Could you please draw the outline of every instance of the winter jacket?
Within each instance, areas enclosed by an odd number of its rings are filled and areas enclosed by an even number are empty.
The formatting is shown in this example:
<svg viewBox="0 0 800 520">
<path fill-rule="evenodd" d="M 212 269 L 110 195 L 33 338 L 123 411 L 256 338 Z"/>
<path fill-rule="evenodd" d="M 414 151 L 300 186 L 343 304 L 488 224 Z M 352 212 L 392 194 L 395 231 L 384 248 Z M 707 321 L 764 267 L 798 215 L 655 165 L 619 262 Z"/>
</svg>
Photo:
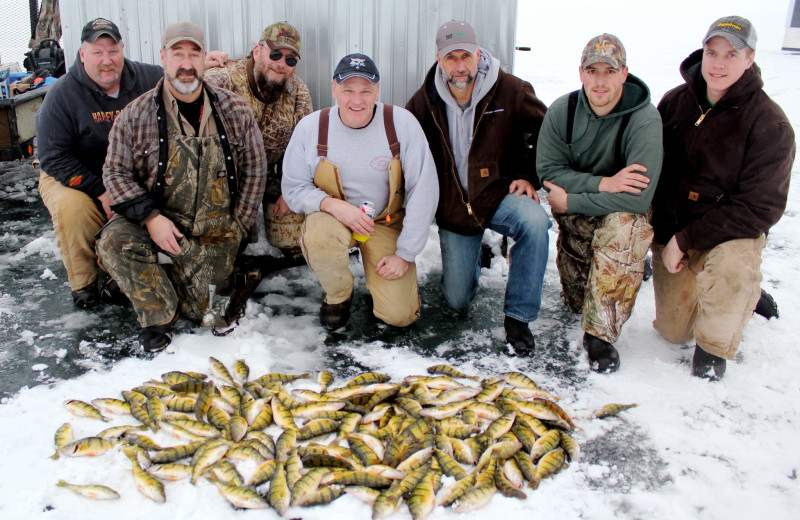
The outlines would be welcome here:
<svg viewBox="0 0 800 520">
<path fill-rule="evenodd" d="M 112 210 L 132 221 L 139 222 L 160 206 L 156 191 L 160 159 L 160 142 L 167 138 L 165 123 L 162 132 L 159 128 L 158 120 L 159 104 L 163 104 L 163 79 L 153 88 L 128 105 L 119 115 L 110 131 L 107 157 L 103 170 L 103 180 L 112 200 Z M 251 109 L 243 99 L 234 93 L 205 84 L 205 92 L 221 121 L 231 148 L 236 174 L 238 192 L 236 196 L 233 214 L 244 230 L 249 229 L 255 221 L 265 188 L 267 165 L 262 138 Z"/>
<path fill-rule="evenodd" d="M 482 232 L 504 197 L 509 193 L 509 184 L 516 179 L 526 179 L 538 188 L 539 184 L 535 168 L 535 148 L 546 107 L 535 95 L 534 88 L 528 83 L 499 69 L 496 82 L 476 105 L 472 141 L 468 157 L 468 189 L 466 193 L 460 182 L 450 139 L 446 105 L 436 89 L 435 76 L 438 72 L 438 65 L 434 64 L 427 74 L 422 87 L 412 96 L 406 107 L 419 121 L 425 133 L 436 165 L 440 188 L 437 223 L 441 228 L 465 235 L 474 235 Z"/>
<path fill-rule="evenodd" d="M 686 83 L 666 93 L 658 107 L 663 120 L 665 161 L 653 205 L 653 221 L 656 242 L 667 243 L 674 234 L 681 250 L 708 250 L 723 242 L 743 238 L 755 238 L 763 234 L 780 219 L 786 206 L 791 169 L 795 153 L 795 141 L 793 129 L 780 107 L 766 95 L 758 66 L 753 64 L 719 101 L 711 108 L 706 96 L 706 84 L 701 74 L 702 48 L 689 56 L 681 65 L 681 72 Z"/>
<path fill-rule="evenodd" d="M 106 95 L 87 74 L 79 55 L 68 73 L 51 86 L 35 117 L 38 152 L 42 170 L 66 186 L 80 190 L 95 198 L 106 192 L 102 182 L 102 169 L 108 145 L 108 135 L 115 119 L 123 108 L 130 102 L 154 86 L 163 75 L 162 67 L 132 61 L 124 59 L 119 96 L 115 98 Z"/>
<path fill-rule="evenodd" d="M 663 156 L 661 119 L 657 110 L 650 102 L 649 88 L 638 78 L 630 73 L 624 86 L 621 99 L 608 115 L 598 117 L 593 113 L 583 88 L 579 92 L 573 123 L 571 146 L 567 134 L 568 94 L 557 99 L 548 109 L 539 137 L 537 149 L 537 172 L 542 181 L 548 180 L 567 191 L 567 213 L 597 216 L 616 212 L 643 213 L 649 208 L 661 169 Z M 614 176 L 620 169 L 632 164 L 640 164 L 648 169 L 642 173 L 651 179 L 649 186 L 640 193 L 599 193 L 599 184 L 604 176 Z M 621 137 L 619 158 L 616 153 L 618 135 L 623 118 L 628 113 L 630 117 Z"/>
</svg>

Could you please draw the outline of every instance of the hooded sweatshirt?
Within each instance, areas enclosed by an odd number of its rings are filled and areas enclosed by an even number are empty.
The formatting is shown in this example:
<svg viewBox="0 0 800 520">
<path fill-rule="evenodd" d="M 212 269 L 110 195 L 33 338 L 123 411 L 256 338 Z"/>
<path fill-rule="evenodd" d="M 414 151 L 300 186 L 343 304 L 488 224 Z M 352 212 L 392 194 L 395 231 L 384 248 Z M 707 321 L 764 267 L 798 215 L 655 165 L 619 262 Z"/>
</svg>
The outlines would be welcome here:
<svg viewBox="0 0 800 520">
<path fill-rule="evenodd" d="M 542 181 L 549 181 L 567 191 L 567 213 L 593 216 L 604 215 L 615 212 L 644 213 L 650 206 L 660 173 L 663 159 L 661 117 L 650 101 L 649 89 L 641 80 L 629 73 L 620 100 L 610 113 L 604 116 L 596 116 L 591 108 L 584 90 L 580 90 L 574 118 L 571 146 L 567 134 L 568 94 L 557 99 L 548 110 L 540 132 L 537 151 L 537 171 Z M 627 165 L 640 164 L 648 169 L 643 174 L 651 179 L 650 185 L 639 193 L 617 193 L 599 192 L 599 185 L 603 177 L 612 176 Z M 623 133 L 620 150 L 623 164 L 617 164 L 616 145 L 622 118 L 630 113 L 630 119 Z"/>
<path fill-rule="evenodd" d="M 666 93 L 658 107 L 663 120 L 665 161 L 653 204 L 653 223 L 656 241 L 665 244 L 674 236 L 681 250 L 707 250 L 729 240 L 759 237 L 780 219 L 785 209 L 795 151 L 794 131 L 782 110 L 762 89 L 763 83 L 758 66 L 754 63 L 712 108 L 706 97 L 706 83 L 701 74 L 702 48 L 692 54 L 681 64 L 681 73 L 686 83 Z"/>
<path fill-rule="evenodd" d="M 478 75 L 471 105 L 464 112 L 453 100 L 449 90 L 440 90 L 437 84 L 437 76 L 441 80 L 438 63 L 434 63 L 426 76 L 423 84 L 405 106 L 419 121 L 429 144 L 439 178 L 440 194 L 436 217 L 439 227 L 465 236 L 482 233 L 501 202 L 509 193 L 509 186 L 515 179 L 524 179 L 539 187 L 535 169 L 535 148 L 546 107 L 536 96 L 531 84 L 501 70 L 499 64 L 486 50 L 481 48 L 481 65 L 486 72 Z M 469 134 L 468 143 L 462 136 Z"/>
<path fill-rule="evenodd" d="M 469 190 L 467 179 L 469 150 L 472 142 L 476 108 L 480 100 L 484 98 L 496 82 L 500 68 L 499 61 L 486 51 L 481 50 L 477 73 L 474 79 L 474 85 L 470 104 L 466 109 L 462 109 L 450 92 L 444 72 L 441 68 L 437 68 L 437 73 L 434 78 L 436 90 L 446 105 L 446 113 L 449 126 L 449 136 L 461 186 L 465 191 Z"/>
<path fill-rule="evenodd" d="M 107 96 L 87 74 L 79 55 L 69 71 L 51 86 L 35 117 L 35 125 L 41 169 L 64 185 L 85 192 L 94 199 L 106 192 L 102 180 L 102 169 L 108 146 L 108 135 L 115 119 L 123 108 L 131 101 L 152 88 L 163 76 L 163 69 L 159 66 L 124 60 L 118 97 Z"/>
</svg>

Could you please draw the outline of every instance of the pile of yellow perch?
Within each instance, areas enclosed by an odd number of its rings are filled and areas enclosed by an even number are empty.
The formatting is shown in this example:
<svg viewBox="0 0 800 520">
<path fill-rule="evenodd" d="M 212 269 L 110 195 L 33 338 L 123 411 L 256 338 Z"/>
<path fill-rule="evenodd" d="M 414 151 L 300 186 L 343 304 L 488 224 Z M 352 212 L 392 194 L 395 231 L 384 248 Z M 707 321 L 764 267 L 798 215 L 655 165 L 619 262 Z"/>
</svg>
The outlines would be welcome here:
<svg viewBox="0 0 800 520">
<path fill-rule="evenodd" d="M 246 362 L 237 360 L 231 372 L 213 356 L 210 360 L 210 375 L 190 372 L 170 372 L 122 394 L 125 399 L 101 398 L 88 403 L 71 399 L 64 404 L 73 414 L 108 421 L 108 414 L 132 416 L 142 424 L 117 426 L 74 442 L 72 428 L 67 422 L 55 434 L 57 456 L 95 456 L 119 446 L 130 459 L 137 489 L 153 501 L 165 502 L 164 481 L 208 479 L 236 508 L 274 508 L 282 517 L 290 506 L 325 505 L 346 493 L 372 504 L 374 520 L 390 516 L 405 502 L 415 520 L 426 517 L 438 504 L 460 513 L 484 506 L 497 493 L 525 500 L 524 484 L 535 490 L 543 479 L 553 475 L 579 456 L 579 444 L 567 433 L 577 428 L 554 396 L 538 387 L 527 375 L 513 371 L 480 381 L 448 365 L 431 366 L 427 376 L 408 376 L 399 384 L 379 373 L 363 373 L 340 387 L 330 388 L 334 376 L 323 370 L 316 379 L 320 391 L 290 387 L 311 375 L 267 374 L 251 380 Z M 96 500 L 120 498 L 114 490 L 101 485 L 77 485 L 61 481 L 56 484 Z M 607 405 L 594 416 L 603 418 L 635 405 Z M 440 491 L 444 474 L 456 482 Z"/>
</svg>

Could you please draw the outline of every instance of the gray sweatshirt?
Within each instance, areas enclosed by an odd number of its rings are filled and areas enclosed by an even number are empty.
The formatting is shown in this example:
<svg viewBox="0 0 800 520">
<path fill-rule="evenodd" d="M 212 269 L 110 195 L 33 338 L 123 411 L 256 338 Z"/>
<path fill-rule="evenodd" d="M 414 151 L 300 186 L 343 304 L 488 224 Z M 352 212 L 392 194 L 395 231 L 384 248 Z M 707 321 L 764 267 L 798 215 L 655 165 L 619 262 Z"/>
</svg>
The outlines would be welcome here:
<svg viewBox="0 0 800 520">
<path fill-rule="evenodd" d="M 327 159 L 339 166 L 342 185 L 349 203 L 359 207 L 365 200 L 375 203 L 375 214 L 379 215 L 387 206 L 389 193 L 388 167 L 392 157 L 385 131 L 382 103 L 377 103 L 373 119 L 366 127 L 358 129 L 349 128 L 341 122 L 336 105 L 330 111 Z M 438 203 L 439 191 L 436 169 L 424 134 L 416 118 L 405 109 L 395 106 L 393 110 L 394 124 L 400 146 L 400 159 L 404 174 L 406 212 L 401 233 L 398 237 L 396 255 L 411 263 L 425 246 Z M 317 151 L 320 112 L 316 111 L 302 119 L 295 128 L 285 153 L 283 164 L 282 193 L 287 204 L 294 212 L 307 214 L 320 211 L 320 204 L 327 194 L 315 186 L 313 181 L 320 158 Z"/>
<path fill-rule="evenodd" d="M 437 68 L 437 73 L 435 77 L 435 85 L 439 95 L 446 105 L 446 111 L 449 129 L 449 135 L 461 185 L 466 193 L 467 189 L 468 158 L 473 135 L 475 110 L 478 103 L 491 89 L 497 80 L 500 64 L 489 52 L 481 47 L 478 69 L 474 82 L 471 103 L 467 109 L 462 109 L 453 97 L 448 86 L 441 67 Z"/>
</svg>

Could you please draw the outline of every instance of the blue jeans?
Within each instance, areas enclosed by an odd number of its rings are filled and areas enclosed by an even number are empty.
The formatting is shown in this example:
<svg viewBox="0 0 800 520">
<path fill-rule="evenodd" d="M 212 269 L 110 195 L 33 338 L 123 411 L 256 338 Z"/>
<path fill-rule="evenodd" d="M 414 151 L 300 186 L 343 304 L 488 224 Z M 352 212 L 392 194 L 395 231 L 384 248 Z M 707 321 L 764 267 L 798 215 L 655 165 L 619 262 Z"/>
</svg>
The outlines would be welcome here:
<svg viewBox="0 0 800 520">
<path fill-rule="evenodd" d="M 534 200 L 524 195 L 520 196 L 509 194 L 503 200 L 492 217 L 488 228 L 512 239 L 514 243 L 510 249 L 509 274 L 505 295 L 504 314 L 521 322 L 530 322 L 536 319 L 540 310 L 542 289 L 549 248 L 548 229 L 553 225 L 544 209 Z M 476 295 L 481 271 L 480 262 L 482 234 L 466 236 L 439 228 L 443 272 L 442 281 L 442 293 L 449 306 L 458 309 L 468 306 Z"/>
</svg>

